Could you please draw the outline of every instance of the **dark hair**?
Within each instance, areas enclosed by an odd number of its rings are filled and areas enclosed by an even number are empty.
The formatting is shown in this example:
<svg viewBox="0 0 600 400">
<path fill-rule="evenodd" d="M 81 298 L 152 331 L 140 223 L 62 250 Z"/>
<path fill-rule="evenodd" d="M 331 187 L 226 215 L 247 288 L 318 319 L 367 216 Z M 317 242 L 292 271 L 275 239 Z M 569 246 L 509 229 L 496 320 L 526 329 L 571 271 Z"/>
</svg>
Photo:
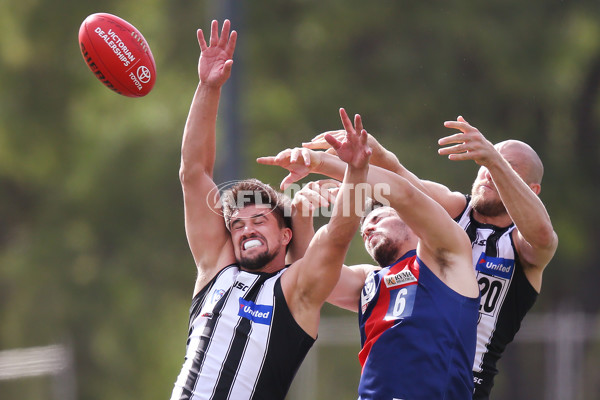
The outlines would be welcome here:
<svg viewBox="0 0 600 400">
<path fill-rule="evenodd" d="M 247 179 L 238 182 L 222 194 L 221 198 L 223 215 L 227 229 L 230 229 L 231 219 L 235 211 L 250 205 L 259 205 L 269 207 L 277 218 L 280 228 L 291 228 L 291 222 L 290 201 L 288 197 L 282 193 L 276 191 L 271 186 L 256 179 Z M 249 197 L 245 194 L 252 194 Z"/>
</svg>

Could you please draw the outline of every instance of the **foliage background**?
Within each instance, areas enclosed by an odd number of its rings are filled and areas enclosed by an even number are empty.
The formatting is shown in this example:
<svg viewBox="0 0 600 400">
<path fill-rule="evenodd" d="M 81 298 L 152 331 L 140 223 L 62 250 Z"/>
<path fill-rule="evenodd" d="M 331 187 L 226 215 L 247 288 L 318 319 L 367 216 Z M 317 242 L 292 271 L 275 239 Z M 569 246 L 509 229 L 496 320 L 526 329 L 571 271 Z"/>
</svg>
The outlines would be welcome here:
<svg viewBox="0 0 600 400">
<path fill-rule="evenodd" d="M 320 132 L 339 128 L 338 107 L 363 116 L 366 128 L 420 177 L 439 181 L 456 190 L 469 191 L 477 167 L 471 163 L 453 163 L 437 155 L 437 139 L 448 134 L 442 122 L 463 115 L 494 142 L 513 137 L 530 143 L 545 161 L 546 173 L 541 194 L 560 238 L 559 250 L 545 274 L 543 292 L 533 310 L 541 312 L 564 307 L 597 314 L 600 302 L 596 292 L 600 274 L 594 250 L 600 241 L 600 214 L 597 210 L 600 178 L 600 10 L 597 1 L 516 0 L 378 1 L 335 0 L 171 1 L 8 0 L 0 3 L 0 184 L 0 350 L 65 342 L 74 347 L 79 400 L 144 398 L 167 399 L 183 358 L 187 329 L 187 315 L 195 272 L 184 234 L 182 201 L 178 178 L 180 140 L 187 112 L 197 81 L 197 28 L 209 29 L 211 19 L 230 17 L 239 36 L 231 88 L 225 95 L 236 119 L 219 123 L 233 125 L 240 136 L 221 141 L 220 173 L 225 177 L 256 177 L 277 186 L 284 172 L 255 164 L 254 158 L 300 144 Z M 158 77 L 153 93 L 142 99 L 124 98 L 106 89 L 89 73 L 78 51 L 77 32 L 87 14 L 110 11 L 134 24 L 149 41 L 157 63 Z M 323 357 L 325 382 L 319 392 L 328 398 L 353 398 L 358 364 L 353 350 Z M 47 378 L 0 382 L 0 399 L 49 399 Z M 348 263 L 369 261 L 358 240 L 349 256 Z M 497 394 L 507 393 L 509 383 L 500 381 Z M 325 315 L 348 315 L 328 306 Z M 228 158 L 240 151 L 238 164 Z"/>
</svg>

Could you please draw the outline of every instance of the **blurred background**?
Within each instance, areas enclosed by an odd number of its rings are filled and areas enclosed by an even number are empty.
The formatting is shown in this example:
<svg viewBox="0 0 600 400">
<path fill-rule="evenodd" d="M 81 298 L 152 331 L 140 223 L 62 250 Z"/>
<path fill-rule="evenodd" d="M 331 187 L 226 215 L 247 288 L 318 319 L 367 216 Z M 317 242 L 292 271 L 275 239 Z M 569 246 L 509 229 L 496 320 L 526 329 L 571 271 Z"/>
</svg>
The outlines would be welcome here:
<svg viewBox="0 0 600 400">
<path fill-rule="evenodd" d="M 494 143 L 511 137 L 528 142 L 538 151 L 547 168 L 541 194 L 560 239 L 558 251 L 545 273 L 542 293 L 500 364 L 492 399 L 600 399 L 600 324 L 600 269 L 594 249 L 600 244 L 600 23 L 599 1 L 511 0 L 380 1 L 330 0 L 195 0 L 77 1 L 7 0 L 0 2 L 0 386 L 0 399 L 83 400 L 168 399 L 184 357 L 189 309 L 196 272 L 184 233 L 182 198 L 178 177 L 181 135 L 197 79 L 197 27 L 208 31 L 212 19 L 230 18 L 239 35 L 232 78 L 225 86 L 219 121 L 217 182 L 254 176 L 277 187 L 285 171 L 256 164 L 254 158 L 298 145 L 323 131 L 341 128 L 337 108 L 362 115 L 366 129 L 417 175 L 468 193 L 478 167 L 472 162 L 452 162 L 437 154 L 437 139 L 450 133 L 442 123 L 462 115 Z M 157 84 L 147 97 L 136 99 L 122 97 L 104 87 L 89 71 L 79 52 L 77 36 L 81 21 L 96 11 L 117 14 L 137 27 L 149 42 L 157 63 Z M 319 340 L 307 358 L 288 397 L 292 399 L 356 399 L 359 339 L 355 315 L 326 305 Z M 346 262 L 355 263 L 371 261 L 357 239 Z"/>
</svg>

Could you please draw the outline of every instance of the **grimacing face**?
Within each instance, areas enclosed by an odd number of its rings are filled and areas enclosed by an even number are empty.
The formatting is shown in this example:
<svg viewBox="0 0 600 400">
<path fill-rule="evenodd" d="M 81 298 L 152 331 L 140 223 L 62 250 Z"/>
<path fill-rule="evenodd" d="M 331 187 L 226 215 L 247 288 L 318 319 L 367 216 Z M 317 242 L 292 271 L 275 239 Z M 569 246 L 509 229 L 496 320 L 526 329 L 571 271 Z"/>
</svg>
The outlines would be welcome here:
<svg viewBox="0 0 600 400">
<path fill-rule="evenodd" d="M 231 219 L 231 235 L 236 259 L 240 266 L 249 270 L 260 270 L 277 256 L 281 251 L 285 251 L 285 248 L 289 239 L 284 232 L 289 228 L 281 228 L 276 217 L 269 207 L 249 205 L 234 212 Z"/>
</svg>

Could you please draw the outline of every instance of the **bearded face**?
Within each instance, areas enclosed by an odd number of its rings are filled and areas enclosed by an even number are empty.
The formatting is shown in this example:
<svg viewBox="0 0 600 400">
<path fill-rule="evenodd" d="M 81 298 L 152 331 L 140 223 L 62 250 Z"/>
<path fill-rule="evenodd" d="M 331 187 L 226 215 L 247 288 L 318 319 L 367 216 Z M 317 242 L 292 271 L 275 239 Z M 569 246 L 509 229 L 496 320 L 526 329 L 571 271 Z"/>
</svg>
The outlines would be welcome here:
<svg viewBox="0 0 600 400">
<path fill-rule="evenodd" d="M 473 184 L 471 195 L 472 196 L 471 205 L 476 212 L 487 217 L 496 217 L 504 215 L 507 213 L 506 209 L 489 174 L 486 169 L 482 167 L 479 172 L 476 180 Z"/>
<path fill-rule="evenodd" d="M 291 235 L 287 234 L 292 232 L 287 228 L 280 228 L 278 219 L 269 210 L 265 210 L 252 205 L 253 206 L 247 206 L 237 211 L 232 215 L 231 230 L 231 238 L 234 244 L 234 251 L 237 263 L 244 269 L 254 271 L 260 270 L 266 267 L 279 256 L 281 256 L 281 250 L 285 252 L 286 244 L 285 239 L 291 239 Z"/>
<path fill-rule="evenodd" d="M 389 238 L 384 236 L 378 237 L 373 237 L 373 246 L 370 241 L 366 246 L 367 251 L 374 260 L 381 266 L 387 266 L 391 264 L 396 261 L 398 251 L 396 243 Z"/>
<path fill-rule="evenodd" d="M 414 235 L 408 226 L 402 221 L 394 210 L 388 207 L 382 207 L 371 212 L 365 219 L 362 229 L 362 235 L 366 250 L 377 263 L 383 267 L 390 265 L 396 261 L 402 254 L 406 250 L 406 246 Z"/>
<path fill-rule="evenodd" d="M 480 214 L 489 217 L 496 217 L 507 214 L 506 208 L 499 198 L 493 199 L 487 198 L 483 195 L 475 191 L 477 189 L 473 188 L 472 195 L 471 204 L 474 210 Z"/>
<path fill-rule="evenodd" d="M 247 254 L 245 253 L 241 255 L 239 261 L 238 259 L 238 264 L 243 268 L 250 271 L 254 271 L 259 270 L 265 266 L 275 258 L 279 253 L 279 247 L 269 253 L 268 247 L 261 251 L 257 251 L 253 254 Z"/>
</svg>

